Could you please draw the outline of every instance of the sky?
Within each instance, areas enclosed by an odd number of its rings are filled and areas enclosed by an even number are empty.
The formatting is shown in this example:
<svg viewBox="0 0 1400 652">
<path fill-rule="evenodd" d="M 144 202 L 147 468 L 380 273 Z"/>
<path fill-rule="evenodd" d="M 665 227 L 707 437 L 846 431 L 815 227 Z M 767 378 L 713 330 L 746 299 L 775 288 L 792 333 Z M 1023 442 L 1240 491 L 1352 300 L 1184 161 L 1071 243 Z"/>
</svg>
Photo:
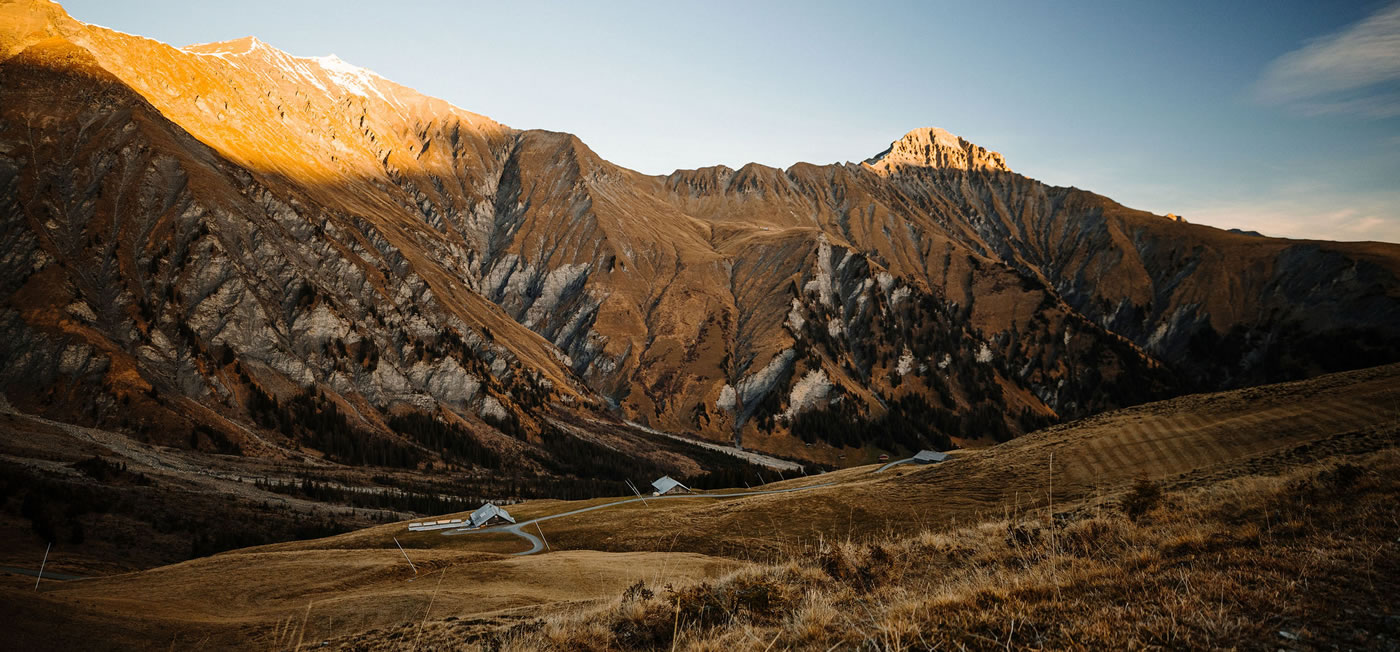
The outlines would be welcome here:
<svg viewBox="0 0 1400 652">
<path fill-rule="evenodd" d="M 1004 155 L 1011 169 L 1048 183 L 1089 189 L 1137 209 L 1182 215 L 1188 221 L 1296 238 L 1400 242 L 1400 1 L 1120 2 L 1077 1 L 897 2 L 545 2 L 249 0 L 230 2 L 70 0 L 62 4 L 77 19 L 181 45 L 254 36 L 294 55 L 331 55 L 510 126 L 572 132 L 611 162 L 650 174 L 711 165 L 826 163 L 864 160 L 913 128 L 936 125 Z"/>
</svg>

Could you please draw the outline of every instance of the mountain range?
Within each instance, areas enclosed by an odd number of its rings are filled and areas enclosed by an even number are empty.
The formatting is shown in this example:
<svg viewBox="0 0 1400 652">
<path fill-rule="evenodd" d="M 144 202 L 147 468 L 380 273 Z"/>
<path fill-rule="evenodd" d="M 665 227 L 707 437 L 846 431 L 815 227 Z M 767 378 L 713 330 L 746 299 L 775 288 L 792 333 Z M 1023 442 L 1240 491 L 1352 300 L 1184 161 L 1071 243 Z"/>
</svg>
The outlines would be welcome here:
<svg viewBox="0 0 1400 652">
<path fill-rule="evenodd" d="M 472 467 L 497 456 L 542 473 L 570 471 L 550 462 L 577 440 L 608 448 L 594 426 L 677 433 L 811 462 L 840 465 L 877 454 L 1000 442 L 1049 424 L 1165 397 L 1287 380 L 1400 360 L 1400 244 L 1288 240 L 1223 230 L 1129 208 L 1084 189 L 1051 186 L 1012 171 L 1004 156 L 937 128 L 916 128 L 859 162 L 705 168 L 652 177 L 609 163 L 572 134 L 511 128 L 332 57 L 296 57 L 253 38 L 180 48 L 73 20 L 55 3 L 21 0 L 0 6 L 0 389 L 14 408 L 60 421 L 109 429 L 156 444 L 243 455 L 375 465 Z"/>
</svg>

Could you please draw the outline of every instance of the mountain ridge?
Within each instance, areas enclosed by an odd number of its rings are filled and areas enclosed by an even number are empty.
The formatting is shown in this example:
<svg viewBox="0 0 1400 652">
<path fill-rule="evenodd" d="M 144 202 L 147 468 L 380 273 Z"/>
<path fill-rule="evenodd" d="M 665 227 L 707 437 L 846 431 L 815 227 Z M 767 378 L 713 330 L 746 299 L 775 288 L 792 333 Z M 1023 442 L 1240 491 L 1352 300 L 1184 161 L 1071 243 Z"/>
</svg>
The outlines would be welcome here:
<svg viewBox="0 0 1400 652">
<path fill-rule="evenodd" d="M 1002 440 L 1045 423 L 1188 391 L 1253 384 L 1394 359 L 1400 354 L 1400 245 L 1264 239 L 1166 219 L 1079 189 L 1050 186 L 1012 172 L 1001 155 L 936 128 L 913 129 L 864 163 L 716 166 L 652 177 L 611 164 L 572 134 L 510 128 L 331 58 L 294 57 L 252 38 L 179 48 L 75 22 L 65 16 L 7 23 L 0 77 L 7 80 L 0 129 L 6 228 L 10 236 L 5 331 L 30 347 L 3 350 L 10 369 L 0 380 L 18 404 L 56 416 L 78 408 L 99 424 L 120 418 L 117 404 L 145 392 L 213 406 L 208 426 L 236 441 L 257 430 L 246 397 L 256 388 L 282 402 L 307 391 L 354 417 L 354 426 L 393 439 L 387 417 L 406 411 L 427 412 L 498 446 L 543 446 L 543 409 L 600 411 L 645 425 L 828 463 L 890 451 Z M 84 65 L 110 75 L 111 101 L 85 105 Z M 194 427 L 155 398 L 135 412 L 153 410 L 168 431 Z M 53 389 L 60 385 L 90 389 L 95 408 Z M 79 49 L 60 56 L 53 37 Z"/>
</svg>

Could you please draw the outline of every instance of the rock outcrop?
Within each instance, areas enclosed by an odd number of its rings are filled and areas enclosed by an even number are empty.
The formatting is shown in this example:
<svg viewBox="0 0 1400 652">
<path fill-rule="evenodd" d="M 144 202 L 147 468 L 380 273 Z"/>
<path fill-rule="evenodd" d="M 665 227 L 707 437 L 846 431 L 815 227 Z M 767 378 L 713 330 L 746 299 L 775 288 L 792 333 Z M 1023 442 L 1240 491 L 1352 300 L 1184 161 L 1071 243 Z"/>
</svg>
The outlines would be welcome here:
<svg viewBox="0 0 1400 652">
<path fill-rule="evenodd" d="M 910 131 L 884 151 L 866 160 L 865 164 L 883 173 L 893 173 L 902 168 L 928 168 L 988 172 L 1011 172 L 1000 153 L 990 151 L 939 128 L 930 127 Z"/>
</svg>

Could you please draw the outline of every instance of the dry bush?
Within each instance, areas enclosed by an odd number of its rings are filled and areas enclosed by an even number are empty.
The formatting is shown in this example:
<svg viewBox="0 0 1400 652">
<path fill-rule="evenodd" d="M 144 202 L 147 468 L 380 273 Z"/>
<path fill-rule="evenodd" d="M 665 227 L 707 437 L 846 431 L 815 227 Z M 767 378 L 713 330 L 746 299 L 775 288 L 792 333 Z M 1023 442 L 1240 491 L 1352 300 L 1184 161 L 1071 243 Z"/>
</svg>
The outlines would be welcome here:
<svg viewBox="0 0 1400 652">
<path fill-rule="evenodd" d="M 1121 553 L 1124 547 L 1131 544 L 1132 525 L 1121 516 L 1106 514 L 1082 519 L 1068 524 L 1063 530 L 1059 544 L 1062 552 L 1079 557 L 1088 557 L 1102 560 L 1111 558 Z"/>
<path fill-rule="evenodd" d="M 638 580 L 637 582 L 627 588 L 622 595 L 621 601 L 625 603 L 636 600 L 649 601 L 654 597 L 654 593 L 642 580 Z"/>
<path fill-rule="evenodd" d="M 1147 479 L 1139 479 L 1125 497 L 1121 500 L 1120 506 L 1129 519 L 1136 521 L 1144 515 L 1156 508 L 1161 502 L 1162 494 L 1161 489 Z"/>
</svg>

